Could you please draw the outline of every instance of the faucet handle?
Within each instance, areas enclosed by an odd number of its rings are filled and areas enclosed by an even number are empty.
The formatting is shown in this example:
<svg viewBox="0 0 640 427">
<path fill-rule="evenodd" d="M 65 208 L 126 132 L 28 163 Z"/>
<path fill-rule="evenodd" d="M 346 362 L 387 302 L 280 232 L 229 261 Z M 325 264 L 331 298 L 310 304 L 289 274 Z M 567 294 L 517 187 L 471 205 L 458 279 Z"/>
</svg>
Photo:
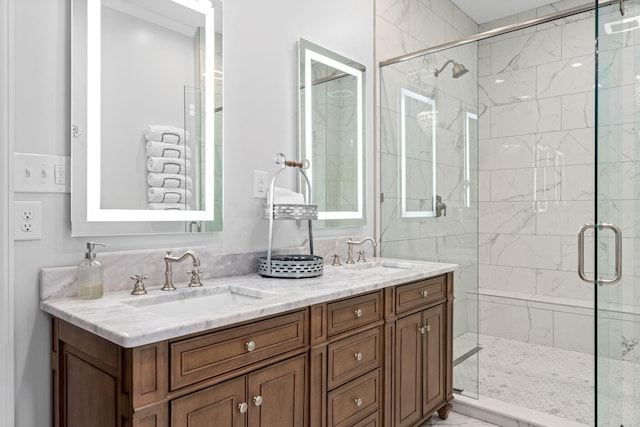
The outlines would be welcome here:
<svg viewBox="0 0 640 427">
<path fill-rule="evenodd" d="M 336 266 L 340 266 L 342 265 L 340 259 L 340 254 L 336 253 L 334 255 L 333 253 L 333 258 L 332 265 Z"/>
<path fill-rule="evenodd" d="M 360 250 L 359 252 L 358 250 L 358 257 L 357 262 L 366 262 L 365 253 L 365 251 L 364 250 Z"/>
<path fill-rule="evenodd" d="M 141 274 L 139 275 L 134 275 L 130 276 L 131 279 L 136 281 L 135 282 L 134 287 L 131 293 L 133 295 L 142 295 L 147 294 L 143 280 L 147 279 L 148 278 L 145 274 Z"/>
<path fill-rule="evenodd" d="M 189 287 L 198 287 L 202 286 L 202 284 L 200 280 L 200 273 L 204 272 L 204 270 L 200 269 L 194 269 L 186 273 L 191 275 L 191 278 L 189 283 Z"/>
</svg>

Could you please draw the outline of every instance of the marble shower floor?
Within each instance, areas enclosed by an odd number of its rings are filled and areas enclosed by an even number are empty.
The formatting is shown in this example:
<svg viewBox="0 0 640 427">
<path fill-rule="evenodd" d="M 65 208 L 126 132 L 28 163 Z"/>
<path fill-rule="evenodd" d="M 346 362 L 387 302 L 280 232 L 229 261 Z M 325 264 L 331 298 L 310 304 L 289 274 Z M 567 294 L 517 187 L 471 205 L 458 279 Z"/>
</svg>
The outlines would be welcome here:
<svg viewBox="0 0 640 427">
<path fill-rule="evenodd" d="M 484 335 L 479 335 L 479 343 L 482 349 L 479 353 L 480 363 L 479 373 L 480 395 L 552 415 L 586 425 L 593 425 L 594 403 L 594 362 L 593 355 Z M 633 400 L 628 396 L 633 396 L 633 392 L 640 393 L 640 364 L 624 361 L 610 360 L 609 371 L 619 386 L 612 392 L 613 402 L 629 402 L 628 406 L 621 409 L 625 414 L 625 425 L 640 426 L 640 411 L 632 406 Z M 475 380 L 476 358 L 475 356 L 457 366 L 454 371 L 454 386 L 468 391 L 476 389 Z M 466 349 L 472 347 L 475 340 L 475 334 L 465 334 L 455 339 L 457 344 Z M 599 420 L 614 419 L 600 413 Z M 613 421 L 609 424 L 605 421 L 598 425 L 617 425 Z M 618 414 L 621 408 L 616 408 Z"/>
</svg>

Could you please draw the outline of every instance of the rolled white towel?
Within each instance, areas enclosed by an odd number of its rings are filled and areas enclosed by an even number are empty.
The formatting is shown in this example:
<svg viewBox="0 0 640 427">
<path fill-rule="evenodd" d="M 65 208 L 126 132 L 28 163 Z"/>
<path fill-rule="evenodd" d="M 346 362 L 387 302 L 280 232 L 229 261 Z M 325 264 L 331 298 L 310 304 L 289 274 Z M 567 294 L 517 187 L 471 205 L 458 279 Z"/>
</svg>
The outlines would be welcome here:
<svg viewBox="0 0 640 427">
<path fill-rule="evenodd" d="M 191 191 L 180 188 L 153 187 L 149 187 L 147 191 L 148 199 L 149 202 L 162 203 L 189 203 L 191 196 Z"/>
<path fill-rule="evenodd" d="M 189 140 L 189 132 L 181 128 L 163 125 L 147 125 L 144 131 L 146 140 L 151 141 L 158 141 L 166 143 L 179 144 L 186 144 Z"/>
<path fill-rule="evenodd" d="M 191 168 L 191 164 L 189 160 L 173 158 L 155 157 L 148 157 L 147 168 L 149 172 L 164 173 L 178 174 L 182 174 L 189 173 Z"/>
<path fill-rule="evenodd" d="M 155 141 L 147 141 L 146 146 L 147 156 L 152 157 L 176 158 L 191 159 L 191 151 L 190 147 L 183 145 L 173 144 Z"/>
<path fill-rule="evenodd" d="M 279 187 L 276 186 L 274 189 L 274 204 L 305 204 L 305 200 L 303 194 Z M 270 194 L 267 194 L 267 203 L 271 202 L 270 201 Z"/>
<path fill-rule="evenodd" d="M 147 180 L 150 187 L 178 188 L 184 188 L 188 189 L 192 188 L 192 182 L 191 177 L 183 175 L 177 174 L 152 173 L 148 173 Z"/>
<path fill-rule="evenodd" d="M 190 210 L 190 206 L 188 204 L 176 203 L 149 203 L 147 206 L 148 210 Z"/>
</svg>

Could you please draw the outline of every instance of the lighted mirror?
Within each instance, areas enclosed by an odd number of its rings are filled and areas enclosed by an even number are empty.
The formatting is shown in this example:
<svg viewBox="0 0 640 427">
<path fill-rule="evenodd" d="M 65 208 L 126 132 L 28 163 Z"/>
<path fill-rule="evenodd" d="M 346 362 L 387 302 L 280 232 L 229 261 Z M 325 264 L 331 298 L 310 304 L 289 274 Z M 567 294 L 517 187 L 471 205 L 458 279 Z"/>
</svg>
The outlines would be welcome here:
<svg viewBox="0 0 640 427">
<path fill-rule="evenodd" d="M 364 96 L 365 69 L 364 65 L 300 38 L 299 45 L 299 74 L 300 86 L 299 111 L 300 147 L 301 157 L 310 160 L 310 168 L 306 171 L 312 187 L 312 203 L 318 205 L 318 226 L 353 226 L 365 223 L 365 185 Z"/>
<path fill-rule="evenodd" d="M 222 133 L 222 2 L 218 0 L 72 0 L 72 234 L 77 235 L 93 235 L 216 231 L 221 229 Z"/>
<path fill-rule="evenodd" d="M 400 171 L 401 217 L 436 217 L 437 196 L 436 189 L 437 164 L 436 134 L 438 115 L 435 100 L 407 89 L 402 89 L 400 103 Z M 418 182 L 426 185 L 409 185 Z"/>
</svg>

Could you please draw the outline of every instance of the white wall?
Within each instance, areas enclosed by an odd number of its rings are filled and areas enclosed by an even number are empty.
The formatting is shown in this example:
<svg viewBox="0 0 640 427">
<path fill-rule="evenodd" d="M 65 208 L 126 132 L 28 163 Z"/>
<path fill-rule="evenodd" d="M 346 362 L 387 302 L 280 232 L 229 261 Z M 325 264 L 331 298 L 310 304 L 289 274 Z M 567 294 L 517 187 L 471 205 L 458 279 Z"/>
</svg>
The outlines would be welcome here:
<svg viewBox="0 0 640 427">
<path fill-rule="evenodd" d="M 0 299 L 0 425 L 12 426 L 14 417 L 13 408 L 13 353 L 14 331 L 13 307 L 12 282 L 13 270 L 12 260 L 13 246 L 11 240 L 11 209 L 10 198 L 12 181 L 11 174 L 10 154 L 12 150 L 10 142 L 9 115 L 8 111 L 10 91 L 9 77 L 7 72 L 9 49 L 8 0 L 0 0 L 0 255 Z"/>
<path fill-rule="evenodd" d="M 110 251 L 204 244 L 216 251 L 224 252 L 267 248 L 267 226 L 259 217 L 261 201 L 251 198 L 252 169 L 274 171 L 273 154 L 281 151 L 295 158 L 297 134 L 297 39 L 302 37 L 367 65 L 367 100 L 373 100 L 373 3 L 366 0 L 318 0 L 314 1 L 284 0 L 269 2 L 235 0 L 225 3 L 225 65 L 224 232 L 206 235 L 114 237 L 94 239 L 107 244 Z M 8 0 L 15 10 L 11 18 L 14 23 L 13 42 L 16 47 L 9 61 L 16 95 L 11 109 L 15 151 L 70 156 L 69 110 L 70 106 L 70 35 L 69 0 Z M 85 238 L 70 238 L 70 199 L 68 195 L 44 194 L 15 194 L 15 200 L 41 200 L 43 205 L 43 240 L 15 242 L 14 320 L 15 324 L 15 425 L 28 427 L 49 425 L 50 400 L 49 319 L 38 307 L 38 270 L 43 267 L 75 264 L 83 257 Z M 367 227 L 352 229 L 317 230 L 314 236 L 373 235 L 373 187 L 368 185 Z M 373 101 L 367 104 L 367 181 L 373 183 Z M 301 244 L 306 234 L 291 227 L 281 226 L 277 245 Z"/>
</svg>

